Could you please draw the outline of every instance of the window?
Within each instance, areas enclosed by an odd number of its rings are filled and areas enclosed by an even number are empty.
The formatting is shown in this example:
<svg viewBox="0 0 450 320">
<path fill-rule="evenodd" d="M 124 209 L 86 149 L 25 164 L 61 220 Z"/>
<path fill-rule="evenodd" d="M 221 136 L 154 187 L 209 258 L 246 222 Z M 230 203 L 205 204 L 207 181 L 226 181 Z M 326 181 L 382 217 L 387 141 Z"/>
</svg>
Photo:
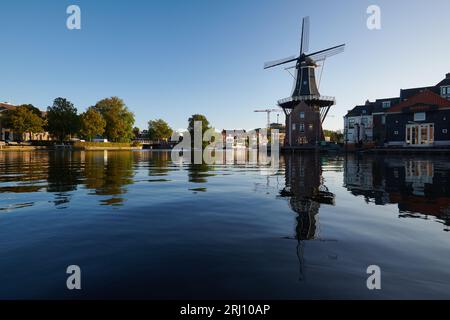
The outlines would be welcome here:
<svg viewBox="0 0 450 320">
<path fill-rule="evenodd" d="M 414 113 L 414 121 L 425 121 L 426 119 L 426 113 L 424 112 L 416 112 L 418 113 Z"/>
<path fill-rule="evenodd" d="M 394 131 L 394 135 L 398 135 L 400 133 L 398 131 Z"/>
<path fill-rule="evenodd" d="M 361 124 L 366 125 L 368 124 L 368 118 L 364 117 L 362 117 L 361 122 Z"/>
<path fill-rule="evenodd" d="M 352 129 L 354 128 L 355 120 L 356 119 L 352 118 L 348 120 L 350 121 L 349 122 L 348 126 L 351 130 Z"/>
<path fill-rule="evenodd" d="M 292 130 L 296 130 L 296 125 L 295 122 L 292 126 Z"/>
<path fill-rule="evenodd" d="M 313 129 L 313 124 L 309 124 L 308 129 L 311 130 Z"/>
<path fill-rule="evenodd" d="M 383 101 L 382 104 L 382 108 L 387 109 L 385 108 L 390 108 L 391 104 L 391 101 Z"/>
<path fill-rule="evenodd" d="M 303 119 L 305 118 L 305 112 L 300 112 L 300 118 Z"/>
<path fill-rule="evenodd" d="M 366 114 L 367 112 L 367 110 L 362 110 L 362 114 Z"/>
<path fill-rule="evenodd" d="M 386 123 L 386 116 L 384 115 L 383 114 L 381 118 L 381 122 L 384 126 Z"/>
<path fill-rule="evenodd" d="M 450 95 L 450 86 L 442 86 L 441 89 L 441 95 L 444 96 Z"/>
<path fill-rule="evenodd" d="M 445 134 L 449 133 L 448 132 L 448 129 L 442 129 L 442 133 Z"/>
<path fill-rule="evenodd" d="M 300 132 L 304 132 L 305 130 L 304 125 L 302 122 L 299 126 L 299 130 Z"/>
</svg>

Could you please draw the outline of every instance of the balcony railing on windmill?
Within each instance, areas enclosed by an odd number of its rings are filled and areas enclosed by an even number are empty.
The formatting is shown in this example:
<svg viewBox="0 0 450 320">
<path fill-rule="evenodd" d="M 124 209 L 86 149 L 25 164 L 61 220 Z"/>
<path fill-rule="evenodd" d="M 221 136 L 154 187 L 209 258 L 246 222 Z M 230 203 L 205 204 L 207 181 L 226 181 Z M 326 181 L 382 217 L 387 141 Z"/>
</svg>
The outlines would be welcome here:
<svg viewBox="0 0 450 320">
<path fill-rule="evenodd" d="M 279 105 L 295 101 L 328 101 L 333 102 L 334 105 L 336 101 L 335 98 L 335 97 L 328 96 L 314 95 L 308 95 L 304 96 L 297 96 L 285 98 L 278 101 L 278 103 Z"/>
</svg>

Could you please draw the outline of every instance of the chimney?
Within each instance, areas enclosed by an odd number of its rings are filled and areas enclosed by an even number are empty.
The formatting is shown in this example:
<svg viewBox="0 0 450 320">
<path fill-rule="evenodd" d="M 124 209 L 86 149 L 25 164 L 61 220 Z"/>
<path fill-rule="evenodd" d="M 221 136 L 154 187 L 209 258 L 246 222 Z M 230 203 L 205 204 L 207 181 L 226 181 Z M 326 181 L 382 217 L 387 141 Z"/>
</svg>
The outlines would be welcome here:
<svg viewBox="0 0 450 320">
<path fill-rule="evenodd" d="M 450 79 L 450 73 L 447 73 L 446 75 L 446 79 Z"/>
</svg>

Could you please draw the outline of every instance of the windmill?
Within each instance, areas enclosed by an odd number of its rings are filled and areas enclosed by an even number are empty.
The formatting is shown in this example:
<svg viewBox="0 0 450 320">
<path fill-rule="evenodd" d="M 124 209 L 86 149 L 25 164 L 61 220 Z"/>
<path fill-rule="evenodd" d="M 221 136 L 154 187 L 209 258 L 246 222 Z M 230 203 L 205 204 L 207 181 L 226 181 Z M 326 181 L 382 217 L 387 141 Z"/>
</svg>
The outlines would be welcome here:
<svg viewBox="0 0 450 320">
<path fill-rule="evenodd" d="M 279 112 L 282 110 L 276 109 L 264 109 L 260 110 L 254 110 L 254 112 L 263 112 L 267 113 L 267 128 L 270 128 L 271 121 L 270 118 L 270 114 L 273 112 Z"/>
<path fill-rule="evenodd" d="M 265 63 L 263 68 L 266 69 L 294 62 L 296 71 L 294 79 L 294 84 L 292 93 L 290 97 L 278 101 L 278 105 L 282 108 L 286 116 L 286 127 L 290 129 L 287 138 L 287 144 L 291 146 L 296 144 L 313 143 L 317 144 L 323 137 L 322 125 L 326 118 L 330 109 L 335 103 L 334 97 L 321 96 L 317 87 L 315 74 L 315 70 L 318 66 L 317 62 L 323 61 L 327 58 L 340 53 L 344 50 L 346 44 L 343 44 L 311 53 L 307 53 L 309 50 L 309 17 L 303 18 L 300 51 L 299 55 Z M 291 117 L 291 112 L 298 107 L 299 117 L 297 113 Z M 296 133 L 293 131 L 300 131 Z"/>
</svg>

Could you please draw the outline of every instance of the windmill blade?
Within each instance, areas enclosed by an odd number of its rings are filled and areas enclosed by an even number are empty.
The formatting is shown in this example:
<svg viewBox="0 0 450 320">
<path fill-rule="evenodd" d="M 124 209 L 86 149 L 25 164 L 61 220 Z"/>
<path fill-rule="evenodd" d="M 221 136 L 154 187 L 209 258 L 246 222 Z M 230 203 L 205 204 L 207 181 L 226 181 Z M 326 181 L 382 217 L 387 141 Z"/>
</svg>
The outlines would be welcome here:
<svg viewBox="0 0 450 320">
<path fill-rule="evenodd" d="M 300 54 L 301 55 L 309 50 L 309 43 L 310 25 L 310 21 L 309 16 L 303 18 L 302 27 L 301 45 Z"/>
<path fill-rule="evenodd" d="M 344 44 L 337 46 L 333 47 L 323 50 L 307 55 L 307 56 L 315 61 L 323 60 L 324 59 L 335 55 L 340 53 L 344 51 L 345 47 L 345 44 Z"/>
<path fill-rule="evenodd" d="M 273 67 L 280 65 L 298 60 L 298 57 L 294 56 L 290 56 L 290 57 L 273 61 L 267 62 L 264 65 L 264 69 L 270 68 Z"/>
</svg>

